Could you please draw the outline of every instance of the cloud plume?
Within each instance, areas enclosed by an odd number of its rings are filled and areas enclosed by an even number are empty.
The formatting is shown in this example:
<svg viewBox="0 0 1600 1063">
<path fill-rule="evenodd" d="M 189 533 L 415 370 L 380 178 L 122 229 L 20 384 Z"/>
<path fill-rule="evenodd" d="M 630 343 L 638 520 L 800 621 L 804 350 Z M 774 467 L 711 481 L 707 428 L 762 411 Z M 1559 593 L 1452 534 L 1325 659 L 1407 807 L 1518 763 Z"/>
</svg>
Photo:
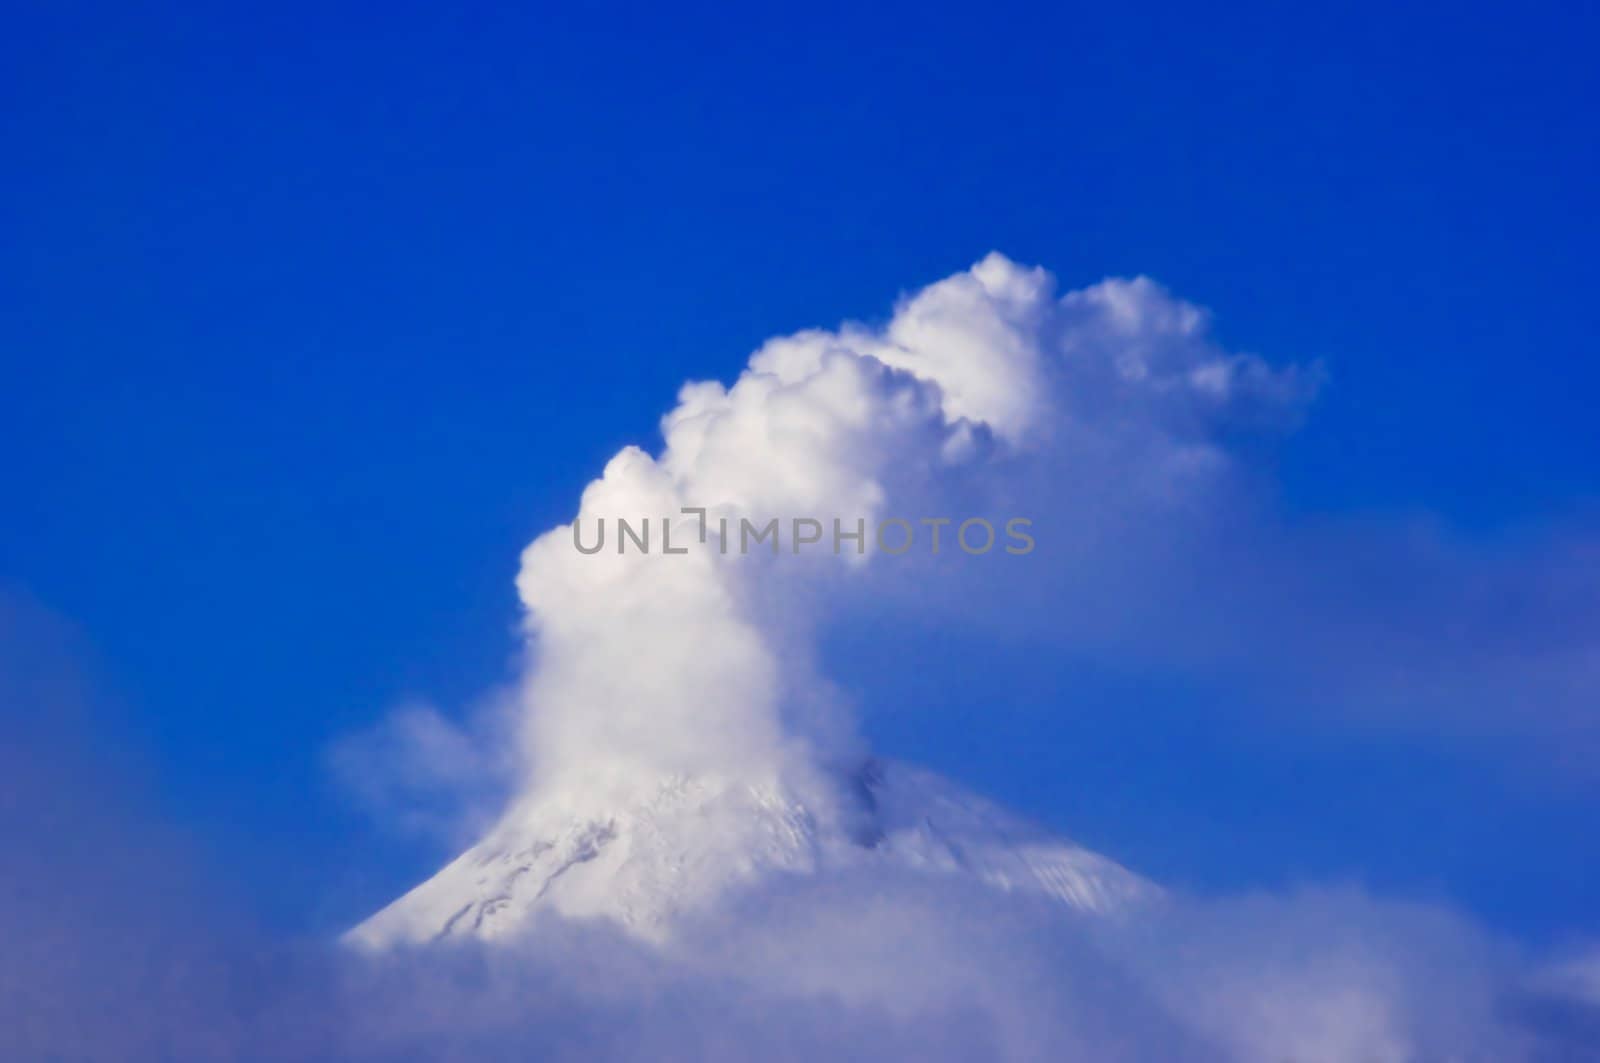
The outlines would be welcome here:
<svg viewBox="0 0 1600 1063">
<path fill-rule="evenodd" d="M 924 544 L 906 566 L 937 564 L 930 536 L 943 534 L 945 558 L 960 557 L 967 518 L 1003 525 L 1008 517 L 1045 521 L 1040 534 L 1064 533 L 1041 553 L 1068 555 L 1072 536 L 1110 534 L 1113 522 L 1179 510 L 1230 473 L 1221 435 L 1245 422 L 1286 422 L 1314 388 L 1315 370 L 1271 368 L 1258 358 L 1225 352 L 1208 338 L 1206 314 L 1146 280 L 1111 280 L 1059 297 L 1051 275 L 992 254 L 971 268 L 903 300 L 886 325 L 805 331 L 765 343 L 732 386 L 691 382 L 662 420 L 663 446 L 655 456 L 633 446 L 619 453 L 584 493 L 575 523 L 549 531 L 526 549 L 517 582 L 536 656 L 527 681 L 529 771 L 535 785 L 564 786 L 563 773 L 619 780 L 668 772 L 712 770 L 770 776 L 853 754 L 852 722 L 816 672 L 811 633 L 826 598 L 880 560 L 879 521 L 898 520 L 897 537 L 921 537 Z M 776 552 L 746 553 L 745 522 L 761 527 L 777 519 Z M 622 521 L 657 525 L 657 553 L 646 553 L 620 534 Z M 804 556 L 794 536 L 801 518 L 821 542 Z M 1033 573 L 1044 561 L 1002 555 L 988 559 Z M 591 555 L 574 548 L 586 533 L 592 545 L 609 524 L 614 536 Z M 677 557 L 661 553 L 662 525 L 689 551 Z M 1071 519 L 1072 508 L 1104 515 L 1091 522 Z"/>
</svg>

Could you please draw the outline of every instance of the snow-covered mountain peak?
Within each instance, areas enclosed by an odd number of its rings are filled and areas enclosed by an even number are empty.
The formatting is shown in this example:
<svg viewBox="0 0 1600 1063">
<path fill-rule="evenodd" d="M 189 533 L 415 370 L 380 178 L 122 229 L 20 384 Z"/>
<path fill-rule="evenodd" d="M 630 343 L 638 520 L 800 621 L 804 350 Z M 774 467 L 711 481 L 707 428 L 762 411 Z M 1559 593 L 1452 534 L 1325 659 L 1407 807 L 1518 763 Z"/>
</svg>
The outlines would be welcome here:
<svg viewBox="0 0 1600 1063">
<path fill-rule="evenodd" d="M 705 775 L 668 776 L 618 792 L 607 806 L 595 803 L 591 794 L 566 792 L 533 795 L 518 802 L 486 837 L 421 885 L 349 932 L 348 941 L 375 948 L 453 938 L 510 939 L 528 928 L 537 912 L 611 920 L 644 939 L 664 940 L 679 917 L 704 910 L 729 891 L 774 875 L 809 874 L 876 863 L 933 874 L 967 875 L 997 889 L 1038 893 L 1091 912 L 1114 912 L 1156 895 L 1156 887 L 1109 860 L 1065 841 L 932 773 L 894 763 L 873 761 L 842 779 L 826 796 L 781 783 Z"/>
</svg>

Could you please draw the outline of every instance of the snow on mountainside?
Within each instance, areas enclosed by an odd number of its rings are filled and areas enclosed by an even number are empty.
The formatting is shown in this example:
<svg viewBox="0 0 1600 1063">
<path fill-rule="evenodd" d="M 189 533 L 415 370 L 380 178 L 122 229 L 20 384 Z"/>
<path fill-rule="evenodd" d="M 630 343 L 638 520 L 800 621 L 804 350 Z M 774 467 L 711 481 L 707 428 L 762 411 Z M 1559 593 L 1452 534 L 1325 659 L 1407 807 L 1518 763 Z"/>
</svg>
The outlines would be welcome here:
<svg viewBox="0 0 1600 1063">
<path fill-rule="evenodd" d="M 490 834 L 431 878 L 347 933 L 348 942 L 373 948 L 454 938 L 506 939 L 525 928 L 536 911 L 549 910 L 570 917 L 608 917 L 643 938 L 664 939 L 676 917 L 704 908 L 729 888 L 777 873 L 805 874 L 874 862 L 936 874 L 968 875 L 995 888 L 1043 894 L 1078 909 L 1099 913 L 1116 912 L 1159 895 L 1157 887 L 1106 858 L 1067 842 L 928 771 L 875 760 L 850 779 L 842 800 L 810 804 L 781 786 L 699 777 L 669 777 L 600 808 L 584 795 L 536 795 L 516 805 Z"/>
</svg>

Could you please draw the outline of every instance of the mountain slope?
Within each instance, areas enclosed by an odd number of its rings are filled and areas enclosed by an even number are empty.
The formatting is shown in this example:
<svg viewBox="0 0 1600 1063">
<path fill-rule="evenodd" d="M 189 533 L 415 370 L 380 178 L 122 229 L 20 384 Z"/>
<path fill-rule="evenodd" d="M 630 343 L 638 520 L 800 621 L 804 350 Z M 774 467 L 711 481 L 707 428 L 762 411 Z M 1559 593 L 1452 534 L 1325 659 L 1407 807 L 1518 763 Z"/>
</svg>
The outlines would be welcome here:
<svg viewBox="0 0 1600 1063">
<path fill-rule="evenodd" d="M 803 874 L 876 862 L 933 874 L 967 875 L 998 889 L 1039 893 L 1090 912 L 1114 912 L 1158 895 L 1157 887 L 1105 858 L 1065 841 L 932 773 L 904 765 L 873 760 L 827 800 L 805 800 L 786 787 L 698 776 L 672 776 L 598 806 L 588 795 L 539 795 L 517 804 L 486 837 L 431 878 L 347 933 L 348 942 L 371 948 L 455 938 L 506 939 L 525 929 L 536 912 L 546 909 L 569 917 L 610 919 L 643 938 L 664 939 L 678 916 L 705 908 L 730 888 L 774 874 Z"/>
</svg>

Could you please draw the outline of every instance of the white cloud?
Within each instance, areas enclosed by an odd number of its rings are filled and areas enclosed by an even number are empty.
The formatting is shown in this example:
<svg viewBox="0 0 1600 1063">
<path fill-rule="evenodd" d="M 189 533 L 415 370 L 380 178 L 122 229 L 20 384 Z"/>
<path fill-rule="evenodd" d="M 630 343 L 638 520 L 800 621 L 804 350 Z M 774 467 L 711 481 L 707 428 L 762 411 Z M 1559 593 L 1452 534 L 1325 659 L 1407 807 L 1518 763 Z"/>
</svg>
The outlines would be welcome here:
<svg viewBox="0 0 1600 1063">
<path fill-rule="evenodd" d="M 336 781 L 384 828 L 460 845 L 484 830 L 498 814 L 517 779 L 519 766 L 514 755 L 516 698 L 512 693 L 498 692 L 482 702 L 463 726 L 430 704 L 413 702 L 400 705 L 368 729 L 339 738 L 327 751 L 328 766 Z"/>
<path fill-rule="evenodd" d="M 1001 504 L 1025 507 L 1002 515 L 1070 514 L 1075 539 L 1106 524 L 1105 514 L 1136 509 L 1143 518 L 1203 493 L 1229 463 L 1215 436 L 1246 403 L 1288 410 L 1305 398 L 1304 375 L 1218 350 L 1205 335 L 1206 315 L 1145 280 L 1105 282 L 1057 299 L 1051 275 L 995 255 L 904 300 L 886 326 L 804 331 L 763 344 L 733 386 L 693 382 L 662 421 L 665 444 L 658 456 L 630 446 L 585 490 L 576 521 L 590 540 L 607 524 L 612 537 L 597 555 L 577 551 L 571 525 L 546 532 L 525 551 L 518 584 L 536 654 L 527 684 L 529 760 L 538 785 L 707 768 L 770 777 L 840 755 L 854 745 L 847 722 L 814 671 L 811 627 L 843 573 L 873 565 L 839 564 L 830 557 L 834 519 L 849 527 L 891 516 L 907 517 L 915 534 L 922 516 L 995 517 Z M 705 507 L 713 519 L 780 520 L 785 552 L 792 518 L 816 518 L 825 560 L 720 557 L 714 545 L 672 558 L 661 554 L 661 521 L 671 517 L 678 546 L 697 537 L 696 520 L 679 516 L 684 507 Z M 618 519 L 655 524 L 655 554 L 620 556 Z"/>
</svg>

